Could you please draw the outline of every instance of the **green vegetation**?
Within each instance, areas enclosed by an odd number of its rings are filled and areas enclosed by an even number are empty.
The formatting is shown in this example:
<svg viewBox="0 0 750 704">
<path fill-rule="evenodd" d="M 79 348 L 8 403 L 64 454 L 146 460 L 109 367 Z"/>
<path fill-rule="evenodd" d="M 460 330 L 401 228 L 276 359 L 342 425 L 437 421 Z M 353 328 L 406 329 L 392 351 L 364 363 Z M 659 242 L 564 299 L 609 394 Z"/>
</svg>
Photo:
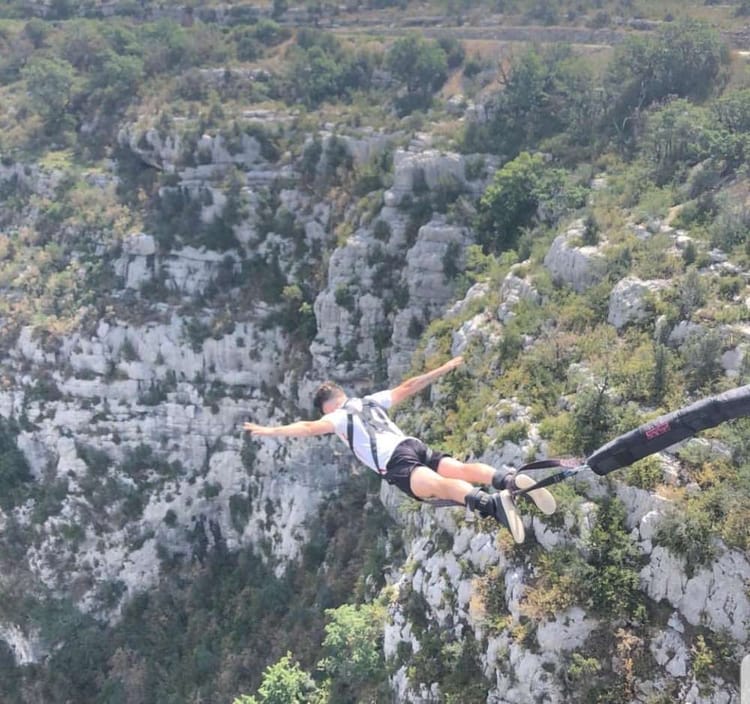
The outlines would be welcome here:
<svg viewBox="0 0 750 704">
<path fill-rule="evenodd" d="M 399 419 L 404 428 L 458 457 L 478 457 L 511 441 L 528 453 L 585 455 L 619 433 L 685 402 L 748 380 L 747 363 L 730 380 L 721 356 L 744 340 L 750 239 L 747 160 L 750 149 L 750 77 L 741 59 L 732 59 L 720 33 L 748 4 L 695 3 L 709 23 L 686 18 L 688 3 L 593 0 L 409 3 L 375 0 L 367 11 L 430 11 L 467 21 L 499 12 L 507 21 L 615 30 L 625 36 L 611 52 L 545 44 L 504 52 L 437 32 L 397 35 L 378 26 L 365 35 L 340 7 L 339 26 L 325 32 L 328 7 L 310 3 L 311 28 L 288 20 L 285 0 L 273 2 L 273 20 L 247 4 L 191 3 L 179 20 L 145 17 L 140 3 L 122 2 L 115 17 L 102 20 L 93 1 L 54 0 L 45 19 L 30 16 L 30 3 L 6 2 L 0 10 L 0 162 L 0 316 L 6 353 L 24 325 L 35 324 L 45 349 L 59 354 L 58 336 L 94 329 L 99 320 L 147 320 L 177 310 L 184 320 L 182 343 L 196 353 L 233 330 L 238 318 L 263 310 L 261 326 L 284 332 L 292 388 L 312 367 L 309 348 L 318 331 L 312 304 L 325 284 L 332 249 L 367 227 L 375 238 L 361 255 L 369 275 L 354 273 L 334 290 L 334 301 L 360 323 L 362 294 L 379 294 L 385 319 L 370 333 L 377 353 L 371 376 L 386 380 L 394 323 L 418 344 L 415 367 L 427 367 L 450 354 L 458 330 L 468 322 L 467 366 L 440 382 L 438 404 L 416 398 Z M 383 570 L 402 561 L 401 533 L 391 525 L 364 479 L 356 479 L 313 520 L 299 560 L 282 568 L 264 543 L 230 552 L 216 522 L 181 525 L 176 509 L 161 509 L 158 528 L 189 537 L 189 555 L 158 545 L 162 583 L 126 602 L 120 623 L 108 627 L 82 614 L 74 603 L 43 592 L 2 594 L 4 619 L 22 613 L 52 647 L 47 661 L 20 669 L 0 647 L 0 700 L 21 704 L 33 695 L 46 702 L 169 702 L 221 700 L 249 704 L 386 701 L 388 675 L 403 666 L 411 686 L 437 683 L 446 702 L 484 702 L 488 687 L 480 654 L 486 645 L 469 630 L 437 624 L 421 592 L 404 585 L 393 604 L 407 616 L 420 649 L 402 644 L 394 661 L 384 662 L 381 636 L 390 597 Z M 626 529 L 623 505 L 613 499 L 597 500 L 590 524 L 580 520 L 580 488 L 570 484 L 556 490 L 562 511 L 545 521 L 584 544 L 543 550 L 532 541 L 507 556 L 530 575 L 519 624 L 509 624 L 504 576 L 492 566 L 477 581 L 489 631 L 532 648 L 538 623 L 578 603 L 622 627 L 569 655 L 570 693 L 575 701 L 632 701 L 635 678 L 648 659 L 643 624 L 653 608 L 638 584 L 644 559 Z M 169 482 L 207 469 L 185 470 L 145 443 L 120 456 L 75 440 L 85 467 L 65 477 L 32 476 L 15 436 L 49 421 L 51 402 L 66 400 L 54 374 L 33 372 L 16 422 L 0 422 L 0 507 L 8 514 L 0 554 L 4 567 L 17 565 L 49 528 L 73 551 L 93 534 L 119 529 L 140 546 L 149 534 L 129 530 Z M 678 485 L 664 488 L 661 462 L 646 459 L 616 477 L 641 490 L 665 492 L 675 505 L 653 540 L 683 558 L 690 575 L 709 563 L 724 547 L 750 550 L 750 428 L 744 420 L 712 431 L 718 452 L 681 449 Z M 437 319 L 427 294 L 412 311 L 402 264 L 420 229 L 436 214 L 476 237 L 468 250 L 454 242 L 441 258 L 446 282 L 459 295 L 478 282 L 488 286 L 451 318 Z M 432 190 L 423 171 L 395 211 L 383 211 L 383 191 L 394 184 L 394 154 L 409 143 L 466 154 L 466 180 L 449 178 Z M 603 263 L 598 283 L 575 290 L 554 281 L 542 263 L 552 241 L 575 220 L 584 223 L 569 246 L 598 248 Z M 236 533 L 273 522 L 274 502 L 257 508 L 258 444 L 245 435 L 240 450 L 244 482 L 223 509 Z M 182 296 L 168 278 L 167 256 L 185 246 L 219 252 L 214 282 L 201 294 Z M 617 330 L 607 321 L 612 288 L 626 276 L 663 280 L 664 287 L 645 297 L 642 317 Z M 157 252 L 144 258 L 154 278 L 123 295 L 129 238 L 140 231 L 155 237 Z M 722 663 L 721 645 L 702 632 L 692 639 L 692 672 L 704 686 Z M 540 294 L 518 303 L 500 326 L 503 283 L 511 271 Z M 180 395 L 175 375 L 141 388 L 138 403 L 143 413 Z M 193 384 L 216 414 L 229 386 L 212 380 L 206 370 Z M 361 339 L 341 339 L 333 362 L 354 371 Z M 96 602 L 114 610 L 126 587 L 117 580 L 100 586 Z M 479 105 L 476 121 L 445 101 L 459 92 Z M 223 493 L 216 482 L 201 484 L 201 502 Z M 369 154 L 365 138 L 383 134 L 388 146 Z M 434 531 L 434 549 L 449 550 L 451 533 Z M 124 362 L 140 362 L 129 342 L 118 353 Z M 683 321 L 692 325 L 679 343 L 669 334 Z M 71 492 L 87 511 L 69 515 Z M 313 210 L 322 235 L 305 230 Z"/>
<path fill-rule="evenodd" d="M 401 112 L 408 113 L 418 109 L 425 109 L 430 106 L 434 92 L 441 87 L 447 77 L 448 62 L 446 53 L 438 42 L 425 39 L 416 33 L 398 39 L 394 42 L 387 55 L 386 64 L 394 76 L 406 88 L 406 94 L 398 98 L 397 105 Z"/>
<path fill-rule="evenodd" d="M 369 483 L 359 478 L 330 500 L 310 527 L 314 537 L 300 561 L 291 564 L 280 574 L 250 546 L 230 553 L 215 526 L 197 525 L 194 530 L 192 555 L 171 555 L 162 547 L 164 571 L 160 587 L 137 594 L 127 605 L 117 626 L 108 628 L 80 612 L 71 602 L 47 595 L 3 593 L 3 617 L 13 622 L 21 608 L 54 652 L 41 668 L 12 668 L 0 684 L 0 695 L 8 703 L 22 702 L 22 682 L 34 682 L 47 703 L 65 702 L 74 693 L 79 702 L 119 701 L 122 696 L 136 696 L 143 704 L 184 701 L 195 694 L 229 701 L 243 692 L 258 691 L 259 702 L 288 701 L 293 686 L 309 691 L 309 678 L 284 655 L 292 642 L 301 668 L 311 668 L 319 660 L 327 676 L 320 689 L 330 693 L 330 701 L 346 701 L 378 692 L 383 682 L 382 646 L 377 645 L 384 608 L 366 597 L 382 587 L 383 542 L 389 520 L 381 507 L 365 505 Z M 127 463 L 132 469 L 145 463 L 147 452 L 141 451 Z M 209 531 L 218 542 L 207 551 Z M 111 585 L 116 601 L 122 589 Z"/>
<path fill-rule="evenodd" d="M 234 700 L 234 704 L 305 704 L 313 700 L 317 693 L 317 688 L 310 675 L 305 672 L 300 668 L 298 663 L 292 661 L 291 654 L 288 653 L 276 663 L 270 666 L 265 670 L 262 683 L 258 691 L 258 697 L 243 695 Z"/>
<path fill-rule="evenodd" d="M 31 473 L 27 462 L 23 454 L 19 449 L 15 440 L 18 430 L 13 424 L 3 418 L 0 422 L 0 507 L 6 512 L 26 498 L 26 490 L 31 479 Z"/>
</svg>

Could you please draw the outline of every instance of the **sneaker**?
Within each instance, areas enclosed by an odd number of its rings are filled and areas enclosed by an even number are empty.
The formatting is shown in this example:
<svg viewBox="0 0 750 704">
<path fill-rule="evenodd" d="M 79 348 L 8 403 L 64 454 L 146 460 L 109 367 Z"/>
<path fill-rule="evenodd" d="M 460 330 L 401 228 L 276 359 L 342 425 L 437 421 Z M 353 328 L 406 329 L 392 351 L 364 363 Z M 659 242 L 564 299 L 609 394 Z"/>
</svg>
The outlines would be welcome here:
<svg viewBox="0 0 750 704">
<path fill-rule="evenodd" d="M 539 489 L 530 491 L 526 494 L 544 514 L 549 515 L 553 514 L 556 509 L 556 501 L 553 495 L 544 487 Z M 514 474 L 511 480 L 513 488 L 524 490 L 533 486 L 537 483 L 529 476 L 524 474 Z"/>
<path fill-rule="evenodd" d="M 525 532 L 522 520 L 512 496 L 508 490 L 503 490 L 497 493 L 489 494 L 476 487 L 466 498 L 466 505 L 468 510 L 475 511 L 484 517 L 491 517 L 509 530 L 517 543 L 523 543 L 525 536 Z"/>
<path fill-rule="evenodd" d="M 520 544 L 524 542 L 525 538 L 525 530 L 521 516 L 516 506 L 512 496 L 508 490 L 503 490 L 491 496 L 494 506 L 494 515 L 495 519 L 506 527 L 510 532 L 515 542 Z"/>
</svg>

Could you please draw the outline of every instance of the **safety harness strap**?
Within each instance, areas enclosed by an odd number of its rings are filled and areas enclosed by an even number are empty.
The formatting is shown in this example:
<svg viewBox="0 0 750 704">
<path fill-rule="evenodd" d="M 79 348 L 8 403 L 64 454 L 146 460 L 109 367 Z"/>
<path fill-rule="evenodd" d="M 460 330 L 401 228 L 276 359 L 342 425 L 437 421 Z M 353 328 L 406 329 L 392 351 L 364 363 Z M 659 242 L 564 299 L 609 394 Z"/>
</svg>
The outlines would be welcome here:
<svg viewBox="0 0 750 704">
<path fill-rule="evenodd" d="M 383 426 L 382 422 L 379 423 L 373 416 L 373 408 L 378 407 L 376 403 L 368 399 L 362 399 L 362 412 L 355 408 L 347 402 L 343 405 L 347 412 L 347 440 L 351 450 L 354 452 L 354 415 L 358 417 L 368 435 L 370 443 L 370 449 L 373 461 L 378 471 L 383 472 L 385 468 L 381 468 L 378 456 L 377 443 L 376 428 L 386 430 Z"/>
<path fill-rule="evenodd" d="M 511 492 L 514 497 L 527 494 L 532 491 L 559 483 L 575 475 L 581 471 L 589 468 L 585 461 L 578 458 L 570 458 L 558 459 L 550 458 L 552 459 L 540 460 L 528 463 L 520 467 L 518 471 L 530 471 L 542 469 L 561 467 L 562 471 L 542 479 L 531 486 L 524 489 L 514 489 Z"/>
</svg>

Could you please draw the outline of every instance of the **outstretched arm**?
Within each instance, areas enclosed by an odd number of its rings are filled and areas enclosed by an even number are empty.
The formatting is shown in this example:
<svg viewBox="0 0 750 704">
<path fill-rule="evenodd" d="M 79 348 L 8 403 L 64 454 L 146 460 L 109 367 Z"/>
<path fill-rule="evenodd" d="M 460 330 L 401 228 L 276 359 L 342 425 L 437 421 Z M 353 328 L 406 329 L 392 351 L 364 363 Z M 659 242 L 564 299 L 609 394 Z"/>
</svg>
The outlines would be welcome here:
<svg viewBox="0 0 750 704">
<path fill-rule="evenodd" d="M 398 386 L 391 390 L 392 402 L 394 405 L 420 392 L 440 377 L 444 375 L 463 364 L 464 360 L 462 356 L 457 356 L 439 367 L 433 370 L 406 380 Z"/>
<path fill-rule="evenodd" d="M 306 437 L 334 433 L 335 429 L 333 423 L 324 419 L 313 421 L 298 421 L 290 424 L 278 426 L 264 426 L 250 422 L 244 423 L 243 429 L 255 436 L 259 436 L 268 437 L 272 436 L 285 437 Z"/>
</svg>

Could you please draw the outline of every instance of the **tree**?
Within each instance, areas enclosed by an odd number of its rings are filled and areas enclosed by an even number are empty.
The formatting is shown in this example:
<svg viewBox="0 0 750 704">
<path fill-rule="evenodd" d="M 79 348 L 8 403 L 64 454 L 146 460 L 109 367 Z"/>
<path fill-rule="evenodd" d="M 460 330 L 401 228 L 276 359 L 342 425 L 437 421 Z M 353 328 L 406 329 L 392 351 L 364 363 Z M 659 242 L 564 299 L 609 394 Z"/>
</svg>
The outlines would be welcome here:
<svg viewBox="0 0 750 704">
<path fill-rule="evenodd" d="M 606 382 L 598 387 L 591 386 L 585 388 L 578 392 L 573 411 L 573 426 L 576 442 L 576 451 L 587 455 L 601 445 L 610 437 L 614 423 L 614 405 L 608 393 Z"/>
<path fill-rule="evenodd" d="M 442 86 L 447 77 L 447 58 L 445 52 L 436 41 L 424 39 L 421 35 L 410 34 L 396 40 L 388 52 L 386 62 L 389 71 L 406 89 L 406 95 L 400 102 L 400 106 L 404 112 L 429 107 L 434 92 Z"/>
<path fill-rule="evenodd" d="M 720 87 L 723 69 L 729 63 L 729 54 L 717 31 L 697 20 L 685 19 L 662 30 L 657 38 L 630 38 L 618 49 L 605 77 L 605 88 L 610 106 L 609 117 L 622 135 L 628 137 L 632 134 L 634 119 L 638 111 L 670 96 L 703 100 Z"/>
<path fill-rule="evenodd" d="M 28 464 L 23 454 L 16 444 L 16 433 L 8 421 L 0 418 L 0 508 L 7 511 L 17 503 L 19 491 L 24 483 L 29 482 L 32 478 Z"/>
<path fill-rule="evenodd" d="M 233 704 L 309 704 L 317 689 L 310 675 L 299 667 L 298 663 L 292 660 L 292 656 L 289 652 L 283 657 L 264 671 L 262 682 L 258 690 L 257 697 L 243 695 L 235 699 Z"/>
<path fill-rule="evenodd" d="M 603 114 L 603 106 L 597 84 L 589 65 L 574 55 L 568 46 L 557 45 L 544 50 L 530 49 L 514 59 L 509 70 L 500 72 L 505 88 L 495 96 L 491 119 L 486 126 L 471 125 L 465 138 L 467 149 L 471 151 L 492 151 L 512 158 L 529 146 L 538 144 L 539 140 L 565 132 L 569 141 L 577 145 L 590 146 Z"/>
<path fill-rule="evenodd" d="M 289 99 L 299 101 L 310 107 L 314 107 L 326 100 L 333 100 L 339 98 L 348 98 L 351 92 L 368 86 L 372 72 L 372 62 L 365 53 L 355 53 L 342 47 L 334 35 L 314 30 L 300 30 L 297 34 L 297 45 L 291 48 L 289 54 L 289 66 L 286 77 L 286 90 Z"/>
<path fill-rule="evenodd" d="M 324 664 L 326 671 L 331 675 L 355 684 L 369 680 L 378 676 L 383 667 L 382 636 L 382 625 L 385 618 L 381 608 L 375 604 L 355 605 L 345 604 L 337 608 L 326 610 L 326 615 L 332 620 L 326 625 L 323 646 L 327 654 Z"/>
<path fill-rule="evenodd" d="M 72 66 L 66 61 L 54 58 L 34 57 L 22 71 L 22 77 L 26 80 L 28 92 L 34 109 L 50 127 L 58 123 L 64 116 L 70 102 L 75 83 L 75 72 Z"/>
<path fill-rule="evenodd" d="M 533 223 L 539 205 L 543 200 L 551 203 L 563 190 L 563 179 L 561 171 L 547 167 L 541 155 L 523 152 L 496 172 L 493 181 L 487 188 L 480 200 L 477 220 L 478 242 L 484 246 L 485 250 L 492 252 L 501 252 L 516 247 L 521 229 Z"/>
<path fill-rule="evenodd" d="M 688 384 L 688 388 L 692 391 L 703 389 L 711 389 L 713 385 L 721 376 L 723 372 L 721 361 L 723 346 L 720 334 L 713 330 L 703 330 L 692 333 L 681 347 L 680 352 L 683 357 Z"/>
<path fill-rule="evenodd" d="M 693 105 L 685 99 L 677 99 L 649 114 L 642 135 L 639 139 L 639 150 L 646 161 L 652 165 L 652 176 L 658 185 L 666 183 L 674 176 L 710 156 L 713 144 L 719 140 L 718 130 L 714 127 L 712 117 L 706 108 Z"/>
<path fill-rule="evenodd" d="M 273 0 L 272 7 L 272 18 L 275 20 L 279 20 L 285 14 L 288 9 L 288 0 Z"/>
<path fill-rule="evenodd" d="M 119 105 L 128 104 L 137 94 L 138 88 L 142 80 L 144 71 L 142 59 L 134 56 L 123 56 L 110 52 L 99 71 L 92 75 L 90 85 L 94 102 L 108 109 L 112 109 Z"/>
<path fill-rule="evenodd" d="M 24 26 L 24 31 L 26 35 L 32 43 L 35 49 L 39 49 L 45 44 L 46 40 L 50 33 L 50 24 L 39 18 L 33 18 Z"/>
</svg>

